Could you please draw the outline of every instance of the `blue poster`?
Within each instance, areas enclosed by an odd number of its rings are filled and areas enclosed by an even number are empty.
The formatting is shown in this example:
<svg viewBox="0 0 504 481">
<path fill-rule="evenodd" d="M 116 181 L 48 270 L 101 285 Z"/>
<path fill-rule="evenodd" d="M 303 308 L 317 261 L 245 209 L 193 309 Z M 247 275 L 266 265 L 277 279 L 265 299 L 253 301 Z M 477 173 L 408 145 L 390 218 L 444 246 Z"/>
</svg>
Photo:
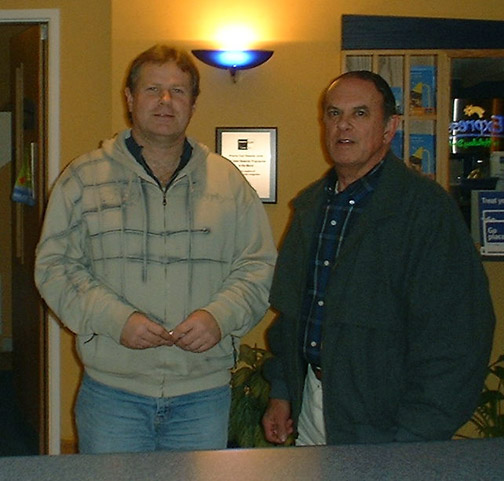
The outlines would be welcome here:
<svg viewBox="0 0 504 481">
<path fill-rule="evenodd" d="M 495 255 L 504 255 L 504 191 L 477 191 L 478 202 L 479 224 L 481 248 L 481 254 L 490 256 Z"/>
</svg>

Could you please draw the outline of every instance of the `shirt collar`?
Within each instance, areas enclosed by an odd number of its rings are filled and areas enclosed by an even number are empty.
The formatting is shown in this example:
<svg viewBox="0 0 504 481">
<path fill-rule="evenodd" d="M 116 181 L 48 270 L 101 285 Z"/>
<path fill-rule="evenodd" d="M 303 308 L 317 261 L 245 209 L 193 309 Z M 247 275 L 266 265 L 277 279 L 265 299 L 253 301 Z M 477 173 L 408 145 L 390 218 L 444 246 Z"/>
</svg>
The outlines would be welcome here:
<svg viewBox="0 0 504 481">
<path fill-rule="evenodd" d="M 142 154 L 143 146 L 139 145 L 134 138 L 132 134 L 127 138 L 125 139 L 125 143 L 128 150 L 133 156 L 138 163 L 143 167 L 150 176 L 157 180 L 154 175 L 152 171 L 145 160 Z M 182 169 L 186 166 L 190 159 L 192 155 L 193 148 L 186 137 L 184 141 L 183 151 L 180 160 L 179 164 L 173 175 L 173 177 Z"/>
<path fill-rule="evenodd" d="M 371 191 L 375 190 L 376 186 L 377 186 L 379 177 L 383 169 L 385 159 L 383 159 L 366 174 L 347 186 L 347 188 L 342 192 L 350 196 L 355 193 L 362 190 Z M 336 194 L 336 185 L 338 178 L 335 169 L 330 169 L 327 175 L 325 189 L 327 193 L 331 195 Z"/>
</svg>

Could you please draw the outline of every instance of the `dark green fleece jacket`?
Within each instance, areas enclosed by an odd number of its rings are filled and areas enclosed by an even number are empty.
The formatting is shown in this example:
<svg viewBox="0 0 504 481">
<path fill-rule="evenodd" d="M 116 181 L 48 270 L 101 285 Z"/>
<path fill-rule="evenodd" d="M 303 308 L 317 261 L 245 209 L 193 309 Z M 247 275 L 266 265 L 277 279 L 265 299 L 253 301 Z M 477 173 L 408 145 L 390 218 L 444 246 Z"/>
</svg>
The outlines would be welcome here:
<svg viewBox="0 0 504 481">
<path fill-rule="evenodd" d="M 326 316 L 323 323 L 322 356 L 324 415 L 328 444 L 448 439 L 472 415 L 481 391 L 491 348 L 495 319 L 486 275 L 467 228 L 453 199 L 436 183 L 417 174 L 389 153 L 378 185 L 369 203 L 347 239 L 333 268 L 325 302 Z M 265 374 L 272 386 L 271 397 L 290 400 L 295 423 L 299 415 L 307 366 L 301 353 L 304 326 L 300 314 L 317 217 L 325 197 L 323 178 L 306 189 L 293 201 L 294 215 L 280 252 L 270 298 L 271 304 L 279 313 L 268 334 L 269 343 L 275 357 L 265 365 Z"/>
</svg>

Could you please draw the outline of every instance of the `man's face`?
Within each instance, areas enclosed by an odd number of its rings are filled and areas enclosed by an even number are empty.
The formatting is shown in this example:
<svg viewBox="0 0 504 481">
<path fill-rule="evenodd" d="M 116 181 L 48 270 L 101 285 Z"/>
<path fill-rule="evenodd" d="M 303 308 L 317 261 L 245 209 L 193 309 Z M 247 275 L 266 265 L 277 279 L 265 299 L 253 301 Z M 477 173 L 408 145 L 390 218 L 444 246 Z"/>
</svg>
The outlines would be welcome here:
<svg viewBox="0 0 504 481">
<path fill-rule="evenodd" d="M 179 141 L 185 137 L 185 132 L 195 108 L 192 96 L 191 78 L 189 74 L 179 69 L 175 62 L 169 62 L 164 64 L 146 63 L 141 67 L 138 79 L 133 91 L 126 87 L 125 93 L 128 107 L 131 114 L 133 126 L 133 132 L 137 141 L 142 145 L 148 142 L 153 143 L 171 143 Z"/>
<path fill-rule="evenodd" d="M 333 83 L 327 92 L 323 117 L 326 147 L 337 172 L 349 174 L 356 179 L 364 175 L 381 161 L 388 149 L 398 124 L 398 119 L 395 115 L 385 123 L 384 118 L 383 98 L 372 82 L 356 78 L 343 78 Z"/>
</svg>

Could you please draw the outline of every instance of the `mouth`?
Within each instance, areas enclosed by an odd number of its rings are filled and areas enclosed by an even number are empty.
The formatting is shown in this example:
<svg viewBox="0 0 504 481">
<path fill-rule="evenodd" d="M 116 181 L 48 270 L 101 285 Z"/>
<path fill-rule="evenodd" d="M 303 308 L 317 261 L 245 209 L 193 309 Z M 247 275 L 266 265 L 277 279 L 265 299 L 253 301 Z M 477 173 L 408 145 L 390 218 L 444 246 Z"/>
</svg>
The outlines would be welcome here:
<svg viewBox="0 0 504 481">
<path fill-rule="evenodd" d="M 346 145 L 353 144 L 354 142 L 353 140 L 346 138 L 341 138 L 343 139 L 338 139 L 336 143 L 339 144 Z"/>
</svg>

